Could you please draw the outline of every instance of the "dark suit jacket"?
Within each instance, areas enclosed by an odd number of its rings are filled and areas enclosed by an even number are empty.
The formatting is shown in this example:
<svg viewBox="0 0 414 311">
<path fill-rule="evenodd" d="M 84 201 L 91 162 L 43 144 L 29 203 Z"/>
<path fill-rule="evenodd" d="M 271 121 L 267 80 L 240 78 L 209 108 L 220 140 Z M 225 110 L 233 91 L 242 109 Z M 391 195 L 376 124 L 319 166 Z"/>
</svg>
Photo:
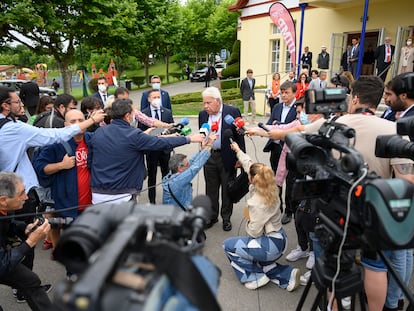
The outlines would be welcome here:
<svg viewBox="0 0 414 311">
<path fill-rule="evenodd" d="M 378 46 L 375 51 L 374 56 L 377 62 L 377 68 L 384 68 L 390 64 L 385 62 L 386 50 L 386 45 L 384 44 L 379 46 Z M 390 45 L 391 49 L 391 59 L 393 56 L 395 51 L 395 47 L 394 45 Z"/>
<path fill-rule="evenodd" d="M 104 108 L 105 102 L 104 104 L 103 100 L 100 95 L 99 92 L 97 92 L 92 95 L 90 96 L 95 97 L 101 100 L 102 102 L 102 108 Z M 109 99 L 107 98 L 113 94 L 111 94 L 107 93 L 106 95 L 107 95 L 106 99 Z"/>
<path fill-rule="evenodd" d="M 242 97 L 243 100 L 246 101 L 250 100 L 250 98 L 255 99 L 254 89 L 255 85 L 255 80 L 256 79 L 252 78 L 252 87 L 251 89 L 248 80 L 248 79 L 247 77 L 243 79 L 240 86 L 240 89 Z"/>
<path fill-rule="evenodd" d="M 308 68 L 309 70 L 310 71 L 312 67 L 312 52 L 309 51 L 305 56 L 305 53 L 302 54 L 301 59 L 302 63 L 302 68 Z M 307 66 L 303 66 L 304 65 L 309 65 Z"/>
<path fill-rule="evenodd" d="M 162 107 L 160 108 L 161 116 L 161 121 L 168 123 L 174 123 L 174 121 L 171 110 Z M 151 110 L 149 106 L 148 106 L 143 110 L 141 112 L 150 117 L 152 117 Z M 144 131 L 149 127 L 141 123 L 139 123 L 137 127 Z"/>
<path fill-rule="evenodd" d="M 235 164 L 237 161 L 236 153 L 230 149 L 230 143 L 229 139 L 225 138 L 223 134 L 226 129 L 231 129 L 233 133 L 233 139 L 240 147 L 245 152 L 245 145 L 244 136 L 238 134 L 234 126 L 232 125 L 228 125 L 224 120 L 225 115 L 230 115 L 234 118 L 241 117 L 241 114 L 238 108 L 230 106 L 223 104 L 222 116 L 220 125 L 221 131 L 221 154 L 223 162 L 224 167 L 226 171 L 230 171 L 235 170 Z M 208 122 L 209 116 L 205 110 L 199 111 L 199 128 L 203 124 Z"/>
<path fill-rule="evenodd" d="M 169 93 L 168 92 L 161 89 L 160 91 L 161 95 L 161 99 L 162 107 L 165 108 L 166 108 L 172 111 Z M 141 104 L 141 111 L 142 111 L 147 107 L 149 106 L 148 97 L 148 95 L 149 91 L 146 91 L 142 93 Z"/>
<path fill-rule="evenodd" d="M 29 81 L 31 82 L 23 83 L 21 87 L 19 95 L 21 99 L 26 107 L 35 107 L 38 105 L 40 93 L 38 85 L 36 83 Z"/>
<path fill-rule="evenodd" d="M 276 104 L 273 109 L 270 117 L 267 123 L 266 122 L 267 125 L 282 124 L 287 124 L 295 120 L 297 116 L 296 105 L 293 105 L 290 109 L 286 117 L 285 122 L 281 122 L 281 117 L 284 103 L 280 103 Z M 265 152 L 269 152 L 271 149 L 271 145 L 275 142 L 272 140 L 268 140 L 263 150 Z"/>
<path fill-rule="evenodd" d="M 353 59 L 357 59 L 359 58 L 360 50 L 360 44 L 358 43 L 355 49 L 353 55 L 352 52 L 353 47 L 351 47 L 350 54 L 350 58 Z M 356 60 L 353 62 L 358 63 L 358 61 Z"/>
</svg>

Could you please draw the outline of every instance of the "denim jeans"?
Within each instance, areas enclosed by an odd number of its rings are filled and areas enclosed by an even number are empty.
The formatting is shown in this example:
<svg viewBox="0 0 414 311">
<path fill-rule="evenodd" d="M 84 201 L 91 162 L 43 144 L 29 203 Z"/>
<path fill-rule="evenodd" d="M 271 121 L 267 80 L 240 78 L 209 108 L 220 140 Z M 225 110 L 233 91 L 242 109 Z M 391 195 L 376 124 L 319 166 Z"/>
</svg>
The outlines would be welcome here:
<svg viewBox="0 0 414 311">
<path fill-rule="evenodd" d="M 289 282 L 290 275 L 293 269 L 288 265 L 281 265 L 275 261 L 283 255 L 287 242 L 286 234 L 283 229 L 277 231 L 277 236 L 272 237 L 264 235 L 257 238 L 247 237 L 234 237 L 226 239 L 223 244 L 224 250 L 240 282 L 243 283 L 254 281 L 259 279 L 265 275 L 270 279 L 279 281 L 279 287 L 286 288 Z"/>
<path fill-rule="evenodd" d="M 413 267 L 413 253 L 411 248 L 407 250 L 396 250 L 391 252 L 391 258 L 390 258 L 393 268 L 397 273 L 405 284 L 408 285 L 409 283 Z M 388 284 L 387 295 L 386 299 L 385 306 L 389 308 L 394 308 L 398 306 L 398 300 L 403 298 L 404 296 L 402 291 L 390 272 L 388 272 Z"/>
</svg>

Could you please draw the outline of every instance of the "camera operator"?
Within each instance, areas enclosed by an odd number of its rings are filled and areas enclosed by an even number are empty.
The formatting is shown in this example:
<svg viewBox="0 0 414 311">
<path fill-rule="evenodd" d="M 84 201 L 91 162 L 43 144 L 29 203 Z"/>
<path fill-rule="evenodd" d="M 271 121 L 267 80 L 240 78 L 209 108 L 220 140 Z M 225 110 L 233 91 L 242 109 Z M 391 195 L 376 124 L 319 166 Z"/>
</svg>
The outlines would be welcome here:
<svg viewBox="0 0 414 311">
<path fill-rule="evenodd" d="M 414 82 L 414 73 L 406 73 L 396 76 L 386 84 L 384 94 L 384 99 L 387 105 L 395 112 L 402 112 L 399 118 L 404 118 L 414 116 L 414 91 L 412 82 Z M 403 281 L 408 285 L 412 273 L 413 265 L 413 258 L 412 249 L 406 250 L 396 250 L 391 253 L 391 261 L 394 269 L 400 276 Z M 384 311 L 397 310 L 397 308 L 403 304 L 403 295 L 401 290 L 393 277 L 389 274 L 387 294 Z M 411 88 L 409 88 L 410 82 L 408 82 L 411 78 Z M 410 137 L 412 142 L 414 137 Z M 409 181 L 414 182 L 414 178 Z"/>
<path fill-rule="evenodd" d="M 393 170 L 396 177 L 411 180 L 414 176 L 410 174 L 403 176 L 402 166 L 411 165 L 413 161 L 406 159 L 398 159 L 376 158 L 375 153 L 376 136 L 381 135 L 389 135 L 396 134 L 396 127 L 394 123 L 390 121 L 376 117 L 375 112 L 383 94 L 384 86 L 382 80 L 375 76 L 361 76 L 352 83 L 350 96 L 348 99 L 348 114 L 337 119 L 336 122 L 347 125 L 355 130 L 355 149 L 363 155 L 365 161 L 368 165 L 370 171 L 374 171 L 383 178 L 391 178 Z M 369 311 L 382 311 L 384 305 L 387 289 L 387 269 L 382 260 L 373 260 L 363 257 L 362 262 L 365 272 L 365 289 L 368 300 Z M 286 131 L 280 130 L 272 130 L 267 135 L 273 139 L 283 139 L 288 132 L 300 131 L 302 129 L 307 133 L 315 133 L 323 122 L 323 118 L 309 125 L 296 127 Z M 389 251 L 386 255 L 390 255 Z"/>
<path fill-rule="evenodd" d="M 39 218 L 33 223 L 26 226 L 25 222 L 9 219 L 0 219 L 0 283 L 4 284 L 22 291 L 31 309 L 39 311 L 47 310 L 51 307 L 51 303 L 44 289 L 38 276 L 28 268 L 21 263 L 25 255 L 29 253 L 39 241 L 43 239 L 50 230 L 50 226 L 47 220 L 39 226 Z M 4 172 L 0 172 L 0 214 L 5 214 L 22 208 L 24 202 L 28 197 L 25 191 L 25 186 L 21 177 L 14 173 Z M 19 246 L 10 248 L 7 244 L 8 237 L 13 237 L 17 234 L 26 237 L 25 241 Z"/>
</svg>

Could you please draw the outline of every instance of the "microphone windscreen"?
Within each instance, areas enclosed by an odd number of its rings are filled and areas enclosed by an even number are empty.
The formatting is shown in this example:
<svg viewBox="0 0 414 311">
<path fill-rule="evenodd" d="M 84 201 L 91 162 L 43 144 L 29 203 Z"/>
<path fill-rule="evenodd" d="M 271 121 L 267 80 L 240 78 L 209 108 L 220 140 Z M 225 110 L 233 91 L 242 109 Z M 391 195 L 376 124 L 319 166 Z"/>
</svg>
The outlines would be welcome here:
<svg viewBox="0 0 414 311">
<path fill-rule="evenodd" d="M 195 209 L 201 207 L 203 208 L 203 215 L 208 221 L 210 218 L 211 213 L 212 205 L 210 197 L 209 197 L 205 195 L 197 195 L 193 200 L 191 204 Z"/>
<path fill-rule="evenodd" d="M 234 119 L 231 115 L 227 115 L 224 117 L 224 121 L 228 124 L 230 125 L 233 124 L 234 120 Z"/>
<path fill-rule="evenodd" d="M 188 125 L 189 123 L 189 119 L 187 118 L 182 118 L 179 123 L 183 125 Z"/>
<path fill-rule="evenodd" d="M 210 129 L 210 125 L 207 123 L 203 123 L 205 124 L 202 124 L 201 128 L 204 129 L 206 129 L 209 133 Z"/>
<path fill-rule="evenodd" d="M 233 137 L 233 133 L 231 129 L 227 129 L 225 130 L 224 131 L 223 136 L 228 139 Z"/>
</svg>

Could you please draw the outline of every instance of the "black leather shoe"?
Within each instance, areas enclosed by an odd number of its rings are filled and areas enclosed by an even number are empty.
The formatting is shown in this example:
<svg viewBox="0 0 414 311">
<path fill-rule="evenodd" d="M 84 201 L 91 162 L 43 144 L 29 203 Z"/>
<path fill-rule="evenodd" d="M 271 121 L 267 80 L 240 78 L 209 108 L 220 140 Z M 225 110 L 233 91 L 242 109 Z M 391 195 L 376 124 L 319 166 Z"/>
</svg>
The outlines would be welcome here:
<svg viewBox="0 0 414 311">
<path fill-rule="evenodd" d="M 224 231 L 228 231 L 232 230 L 232 225 L 230 221 L 230 220 L 226 221 L 223 221 L 223 229 Z"/>
<path fill-rule="evenodd" d="M 284 214 L 281 221 L 283 225 L 284 224 L 288 224 L 292 219 L 292 216 L 287 214 Z"/>
<path fill-rule="evenodd" d="M 214 224 L 218 222 L 218 221 L 217 217 L 216 219 L 211 219 L 210 222 L 209 221 L 206 225 L 206 228 L 211 228 Z"/>
</svg>

